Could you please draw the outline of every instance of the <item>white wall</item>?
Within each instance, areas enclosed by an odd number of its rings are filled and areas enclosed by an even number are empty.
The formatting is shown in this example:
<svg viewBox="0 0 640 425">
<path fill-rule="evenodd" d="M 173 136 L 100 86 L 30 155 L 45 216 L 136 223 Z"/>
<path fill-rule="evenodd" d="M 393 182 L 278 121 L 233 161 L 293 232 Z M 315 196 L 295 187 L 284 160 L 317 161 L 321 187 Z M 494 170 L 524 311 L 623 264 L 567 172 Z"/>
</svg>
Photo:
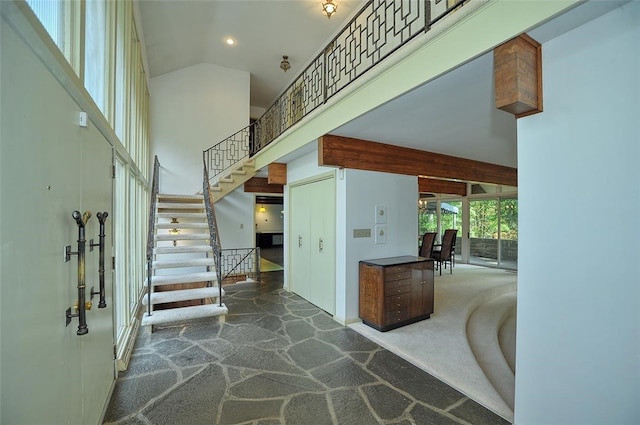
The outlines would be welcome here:
<svg viewBox="0 0 640 425">
<path fill-rule="evenodd" d="M 339 301 L 337 312 L 347 322 L 358 320 L 359 290 L 359 261 L 364 260 L 407 255 L 418 255 L 418 214 L 417 210 L 418 188 L 417 177 L 348 169 L 344 173 L 344 180 L 338 179 L 338 186 L 344 185 L 344 189 L 338 191 L 337 207 L 340 225 L 337 229 L 340 245 L 344 246 L 344 252 L 338 255 L 338 273 L 336 297 Z M 376 206 L 386 206 L 386 244 L 375 244 L 375 218 Z M 353 229 L 371 229 L 371 238 L 353 238 Z"/>
<path fill-rule="evenodd" d="M 195 193 L 202 190 L 202 152 L 249 124 L 249 73 L 230 69 L 210 64 L 198 64 L 181 70 L 159 76 L 151 79 L 150 95 L 151 147 L 152 154 L 158 155 L 162 168 L 160 176 L 160 191 L 167 193 Z"/>
<path fill-rule="evenodd" d="M 255 224 L 256 232 L 265 233 L 283 232 L 284 226 L 284 215 L 282 214 L 283 208 L 283 204 L 255 204 Z M 264 213 L 259 210 L 262 205 L 265 209 Z"/>
<path fill-rule="evenodd" d="M 519 262 L 515 420 L 516 424 L 640 424 L 640 220 L 640 109 L 640 3 L 633 2 L 543 45 L 544 112 L 518 120 L 519 230 Z"/>
<path fill-rule="evenodd" d="M 250 248 L 255 247 L 254 216 L 253 205 L 254 207 L 254 197 L 253 193 L 245 193 L 241 188 L 239 188 L 228 194 L 214 205 L 222 249 Z"/>
</svg>

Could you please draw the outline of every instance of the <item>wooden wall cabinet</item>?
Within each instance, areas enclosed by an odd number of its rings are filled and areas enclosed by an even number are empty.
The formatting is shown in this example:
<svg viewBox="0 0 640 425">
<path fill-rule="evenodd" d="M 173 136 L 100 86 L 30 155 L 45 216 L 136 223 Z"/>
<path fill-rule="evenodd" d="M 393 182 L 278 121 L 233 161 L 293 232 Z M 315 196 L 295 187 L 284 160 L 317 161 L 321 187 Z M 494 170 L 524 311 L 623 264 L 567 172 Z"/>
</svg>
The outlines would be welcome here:
<svg viewBox="0 0 640 425">
<path fill-rule="evenodd" d="M 434 309 L 434 267 L 433 260 L 414 256 L 403 256 L 361 261 L 359 262 L 359 315 L 364 323 L 380 331 L 386 331 L 429 318 Z"/>
</svg>

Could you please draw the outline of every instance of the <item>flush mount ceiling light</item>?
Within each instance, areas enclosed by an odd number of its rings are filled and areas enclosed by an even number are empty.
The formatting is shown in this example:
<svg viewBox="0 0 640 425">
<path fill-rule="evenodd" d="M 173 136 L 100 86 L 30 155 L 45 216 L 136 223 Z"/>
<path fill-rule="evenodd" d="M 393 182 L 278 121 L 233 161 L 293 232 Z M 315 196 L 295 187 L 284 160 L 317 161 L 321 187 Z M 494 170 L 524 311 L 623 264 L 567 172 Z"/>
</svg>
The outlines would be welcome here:
<svg viewBox="0 0 640 425">
<path fill-rule="evenodd" d="M 224 40 L 225 44 L 232 46 L 236 44 L 236 42 L 234 38 L 230 37 L 226 37 Z"/>
<path fill-rule="evenodd" d="M 330 19 L 332 15 L 336 13 L 338 5 L 334 3 L 333 2 L 332 0 L 328 0 L 324 3 L 322 3 L 322 10 L 325 15 Z"/>
<path fill-rule="evenodd" d="M 283 59 L 280 64 L 280 67 L 285 73 L 289 68 L 290 70 L 291 66 L 289 62 L 288 57 L 287 55 L 283 55 Z"/>
</svg>

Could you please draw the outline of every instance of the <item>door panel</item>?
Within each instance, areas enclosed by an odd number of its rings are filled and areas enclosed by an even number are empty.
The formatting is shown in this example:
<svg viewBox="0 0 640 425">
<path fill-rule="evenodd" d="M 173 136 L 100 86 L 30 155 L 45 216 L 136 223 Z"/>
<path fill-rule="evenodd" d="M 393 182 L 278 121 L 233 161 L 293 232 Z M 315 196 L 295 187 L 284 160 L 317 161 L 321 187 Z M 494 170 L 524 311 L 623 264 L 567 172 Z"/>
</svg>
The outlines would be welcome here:
<svg viewBox="0 0 640 425">
<path fill-rule="evenodd" d="M 310 296 L 310 283 L 308 279 L 310 266 L 310 251 L 309 247 L 310 241 L 310 195 L 308 189 L 304 186 L 291 188 L 291 199 L 290 206 L 291 216 L 290 249 L 291 255 L 290 278 L 290 286 L 291 290 L 307 300 Z"/>
<path fill-rule="evenodd" d="M 290 195 L 290 274 L 290 287 L 292 291 L 331 314 L 335 314 L 335 190 L 333 177 L 313 182 L 291 188 Z"/>
<path fill-rule="evenodd" d="M 86 312 L 89 333 L 79 338 L 81 342 L 81 356 L 82 370 L 81 379 L 84 413 L 83 411 L 84 423 L 99 423 L 101 411 L 95 408 L 108 399 L 111 382 L 114 378 L 113 333 L 113 309 L 111 257 L 113 212 L 112 197 L 112 149 L 93 126 L 83 135 L 82 168 L 82 211 L 87 210 L 91 211 L 92 215 L 85 228 L 87 241 L 86 260 L 86 299 L 92 301 L 92 309 Z M 99 243 L 99 223 L 97 212 L 109 213 L 105 222 L 105 282 L 106 308 L 98 308 L 99 294 L 91 297 L 91 289 L 99 293 L 99 247 L 95 246 L 90 250 L 89 242 L 92 238 L 94 245 Z"/>
<path fill-rule="evenodd" d="M 335 314 L 335 208 L 334 183 L 333 179 L 327 179 L 312 184 L 310 206 L 311 221 L 310 222 L 311 234 L 310 295 L 312 302 L 319 307 L 331 314 Z"/>
</svg>

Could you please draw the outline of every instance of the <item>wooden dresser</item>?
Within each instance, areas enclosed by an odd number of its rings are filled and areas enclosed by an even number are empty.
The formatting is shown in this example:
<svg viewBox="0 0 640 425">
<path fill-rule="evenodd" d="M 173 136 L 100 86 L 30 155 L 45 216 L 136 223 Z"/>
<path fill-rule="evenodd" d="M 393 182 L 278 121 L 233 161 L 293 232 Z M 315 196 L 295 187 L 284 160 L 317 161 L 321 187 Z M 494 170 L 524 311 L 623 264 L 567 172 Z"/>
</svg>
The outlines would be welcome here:
<svg viewBox="0 0 640 425">
<path fill-rule="evenodd" d="M 362 261 L 359 262 L 359 315 L 364 323 L 380 331 L 386 331 L 429 318 L 434 309 L 434 267 L 433 260 L 414 256 L 401 256 Z"/>
</svg>

